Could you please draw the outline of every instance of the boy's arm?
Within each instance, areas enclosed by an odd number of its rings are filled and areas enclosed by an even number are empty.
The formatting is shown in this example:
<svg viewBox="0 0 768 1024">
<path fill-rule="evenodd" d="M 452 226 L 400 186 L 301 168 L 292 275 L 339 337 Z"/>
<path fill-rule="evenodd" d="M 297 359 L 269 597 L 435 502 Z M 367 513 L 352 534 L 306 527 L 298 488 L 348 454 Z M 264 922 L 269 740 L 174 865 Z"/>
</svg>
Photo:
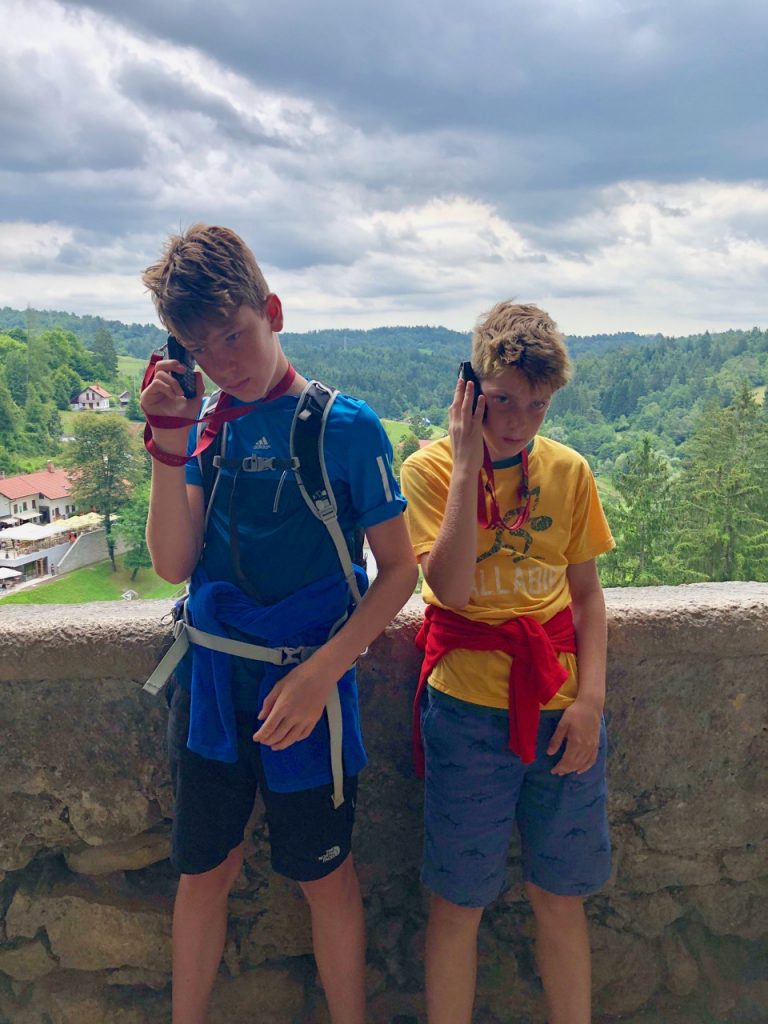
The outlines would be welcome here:
<svg viewBox="0 0 768 1024">
<path fill-rule="evenodd" d="M 578 694 L 572 705 L 565 710 L 547 751 L 551 755 L 555 754 L 566 740 L 566 751 L 551 773 L 561 775 L 572 772 L 583 773 L 593 765 L 597 757 L 601 719 L 605 697 L 607 630 L 604 596 L 598 575 L 595 559 L 581 563 L 569 565 L 567 571 L 577 643 L 578 673 Z"/>
<path fill-rule="evenodd" d="M 457 383 L 454 399 L 449 410 L 449 427 L 452 449 L 453 465 L 443 521 L 431 550 L 420 558 L 423 573 L 431 589 L 444 606 L 459 609 L 465 607 L 469 601 L 474 580 L 477 542 L 477 482 L 483 459 L 483 415 L 485 407 L 485 396 L 480 394 L 476 412 L 472 412 L 474 384 L 460 378 Z"/>
<path fill-rule="evenodd" d="M 191 575 L 199 558 L 203 540 L 204 505 L 202 488 L 186 485 L 184 467 L 169 466 L 153 458 L 152 465 L 150 501 L 146 534 L 147 544 L 155 571 L 168 582 L 181 583 Z M 179 384 L 170 374 L 182 365 L 172 359 L 157 362 L 155 376 L 141 395 L 141 404 L 144 414 L 183 417 L 194 420 L 197 416 L 203 391 L 202 374 L 196 373 L 197 397 L 186 400 Z M 184 429 L 165 430 L 153 428 L 153 438 L 161 451 L 178 455 L 186 454 L 188 431 Z"/>
<path fill-rule="evenodd" d="M 325 644 L 308 660 L 291 671 L 276 684 L 266 699 L 259 717 L 263 723 L 253 738 L 275 750 L 283 749 L 308 736 L 320 718 L 331 690 L 360 654 L 388 625 L 413 592 L 418 574 L 403 515 L 399 515 L 367 529 L 366 535 L 377 565 L 377 575 L 359 606 L 335 636 Z"/>
</svg>

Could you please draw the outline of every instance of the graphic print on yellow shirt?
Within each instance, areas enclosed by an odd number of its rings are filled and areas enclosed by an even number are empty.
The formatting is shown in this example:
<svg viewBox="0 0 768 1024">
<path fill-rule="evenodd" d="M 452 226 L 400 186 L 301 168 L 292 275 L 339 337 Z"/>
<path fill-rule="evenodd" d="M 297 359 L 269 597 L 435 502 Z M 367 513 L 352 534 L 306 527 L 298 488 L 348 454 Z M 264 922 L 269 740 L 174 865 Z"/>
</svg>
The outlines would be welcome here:
<svg viewBox="0 0 768 1024">
<path fill-rule="evenodd" d="M 568 565 L 587 561 L 614 547 L 590 468 L 583 457 L 566 446 L 538 435 L 529 447 L 530 519 L 518 530 L 483 529 L 478 525 L 475 576 L 469 603 L 458 611 L 467 618 L 495 624 L 526 614 L 544 624 L 571 602 L 566 572 Z M 444 517 L 452 469 L 451 439 L 443 438 L 408 457 L 401 470 L 401 487 L 409 502 L 405 513 L 413 547 L 418 557 L 431 551 Z M 510 657 L 500 652 L 479 652 L 456 649 L 443 658 L 430 677 L 430 685 L 458 699 L 493 708 L 507 708 Z M 513 524 L 521 509 L 521 456 L 494 464 L 495 489 L 503 520 Z M 574 701 L 578 684 L 575 656 L 563 653 L 558 657 L 569 672 L 569 678 L 545 708 L 562 709 Z M 422 595 L 427 603 L 443 606 L 424 580 Z"/>
</svg>

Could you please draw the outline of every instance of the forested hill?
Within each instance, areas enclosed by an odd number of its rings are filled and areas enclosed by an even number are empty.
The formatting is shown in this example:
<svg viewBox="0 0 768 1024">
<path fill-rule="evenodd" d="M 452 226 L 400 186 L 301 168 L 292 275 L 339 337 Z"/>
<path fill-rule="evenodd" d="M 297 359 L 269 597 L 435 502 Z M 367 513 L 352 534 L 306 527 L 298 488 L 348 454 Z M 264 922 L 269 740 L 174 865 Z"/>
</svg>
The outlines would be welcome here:
<svg viewBox="0 0 768 1024">
<path fill-rule="evenodd" d="M 366 331 L 352 330 L 328 330 L 303 334 L 283 333 L 281 338 L 285 351 L 300 371 L 332 384 L 344 392 L 365 400 L 382 416 L 398 420 L 417 413 L 437 423 L 443 420 L 456 383 L 459 361 L 470 357 L 470 336 L 443 327 L 381 328 Z"/>
<path fill-rule="evenodd" d="M 116 320 L 107 320 L 99 316 L 79 315 L 59 311 L 27 309 L 22 311 L 5 306 L 0 311 L 0 334 L 15 329 L 24 332 L 42 332 L 55 328 L 73 332 L 88 348 L 92 348 L 92 343 L 99 329 L 107 329 L 112 336 L 116 350 L 119 354 L 132 355 L 143 358 L 165 343 L 166 333 L 151 324 L 126 324 Z"/>
<path fill-rule="evenodd" d="M 756 328 L 676 338 L 620 333 L 567 339 L 576 364 L 573 382 L 554 397 L 545 432 L 583 452 L 599 474 L 610 475 L 619 457 L 629 451 L 643 434 L 652 434 L 661 448 L 674 458 L 708 401 L 725 408 L 745 383 L 761 403 L 768 378 L 768 332 Z M 423 417 L 443 425 L 455 384 L 459 360 L 470 355 L 470 334 L 431 326 L 283 333 L 283 345 L 297 368 L 366 401 L 384 418 L 407 419 Z M 134 386 L 127 377 L 120 384 L 115 352 L 143 357 L 165 341 L 159 328 L 49 311 L 18 311 L 7 308 L 0 310 L 0 397 L 9 408 L 8 421 L 21 417 L 30 396 L 66 409 L 69 395 L 83 382 L 100 378 L 112 388 Z"/>
</svg>

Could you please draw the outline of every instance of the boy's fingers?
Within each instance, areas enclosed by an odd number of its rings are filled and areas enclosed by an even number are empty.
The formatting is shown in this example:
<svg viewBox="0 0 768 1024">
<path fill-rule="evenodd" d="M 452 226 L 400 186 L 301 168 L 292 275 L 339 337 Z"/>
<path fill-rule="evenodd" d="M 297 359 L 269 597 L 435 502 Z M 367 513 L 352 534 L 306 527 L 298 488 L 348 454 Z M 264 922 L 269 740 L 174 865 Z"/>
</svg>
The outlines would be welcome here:
<svg viewBox="0 0 768 1024">
<path fill-rule="evenodd" d="M 269 745 L 272 750 L 279 750 L 284 749 L 303 738 L 303 728 L 299 725 L 295 725 L 290 729 L 280 738 L 272 741 Z"/>
<path fill-rule="evenodd" d="M 560 749 L 566 734 L 566 729 L 561 723 L 557 728 L 547 748 L 547 754 L 551 756 L 555 754 Z"/>
</svg>

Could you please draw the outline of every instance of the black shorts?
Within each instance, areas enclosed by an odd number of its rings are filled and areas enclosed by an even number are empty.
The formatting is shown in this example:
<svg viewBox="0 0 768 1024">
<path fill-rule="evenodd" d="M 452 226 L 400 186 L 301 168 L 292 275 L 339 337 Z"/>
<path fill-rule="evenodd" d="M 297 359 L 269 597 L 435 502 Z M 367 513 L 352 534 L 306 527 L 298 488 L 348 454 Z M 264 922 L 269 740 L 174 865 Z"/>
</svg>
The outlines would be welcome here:
<svg viewBox="0 0 768 1024">
<path fill-rule="evenodd" d="M 332 784 L 297 792 L 281 793 L 270 790 L 266 783 L 258 744 L 251 738 L 257 727 L 256 712 L 237 712 L 239 760 L 233 764 L 203 758 L 187 748 L 190 697 L 186 690 L 171 681 L 169 692 L 168 755 L 175 800 L 171 861 L 180 874 L 200 874 L 216 867 L 244 840 L 245 829 L 253 809 L 257 789 L 261 790 L 269 833 L 272 867 L 280 874 L 299 882 L 319 880 L 340 866 L 350 852 L 357 791 L 357 776 L 344 779 L 344 803 L 337 809 L 332 806 Z"/>
</svg>

